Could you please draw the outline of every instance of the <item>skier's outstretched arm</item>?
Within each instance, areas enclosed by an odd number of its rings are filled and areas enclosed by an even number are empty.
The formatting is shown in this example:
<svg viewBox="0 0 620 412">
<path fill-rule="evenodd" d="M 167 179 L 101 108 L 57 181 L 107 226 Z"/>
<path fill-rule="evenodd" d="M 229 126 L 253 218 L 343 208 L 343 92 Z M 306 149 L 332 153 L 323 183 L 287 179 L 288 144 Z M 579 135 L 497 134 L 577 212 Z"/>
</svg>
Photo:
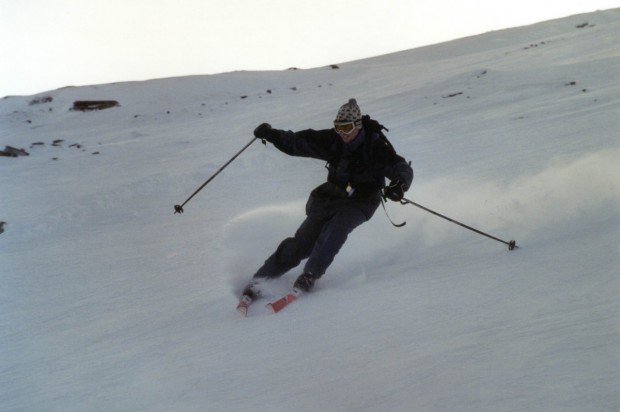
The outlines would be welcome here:
<svg viewBox="0 0 620 412">
<path fill-rule="evenodd" d="M 310 157 L 326 160 L 330 158 L 330 154 L 335 150 L 336 139 L 334 137 L 334 132 L 329 129 L 316 131 L 311 129 L 296 132 L 274 129 L 268 124 L 264 123 L 257 127 L 254 133 L 256 137 L 264 139 L 271 143 L 281 151 L 291 156 Z"/>
</svg>

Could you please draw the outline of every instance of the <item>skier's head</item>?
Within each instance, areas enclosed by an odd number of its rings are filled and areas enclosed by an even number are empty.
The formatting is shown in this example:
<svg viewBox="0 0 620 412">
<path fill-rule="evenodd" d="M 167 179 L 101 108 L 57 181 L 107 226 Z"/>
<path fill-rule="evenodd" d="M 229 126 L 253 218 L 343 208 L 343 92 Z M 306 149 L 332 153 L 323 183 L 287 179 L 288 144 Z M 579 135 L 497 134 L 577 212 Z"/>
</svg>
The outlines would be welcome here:
<svg viewBox="0 0 620 412">
<path fill-rule="evenodd" d="M 359 122 L 360 125 L 362 116 L 360 109 L 357 104 L 356 99 L 352 98 L 349 101 L 340 107 L 334 122 L 335 123 Z"/>
<path fill-rule="evenodd" d="M 334 127 L 336 131 L 341 137 L 345 143 L 347 143 L 355 139 L 362 127 L 362 117 L 360 109 L 355 99 L 351 98 L 348 102 L 340 107 L 334 122 Z"/>
</svg>

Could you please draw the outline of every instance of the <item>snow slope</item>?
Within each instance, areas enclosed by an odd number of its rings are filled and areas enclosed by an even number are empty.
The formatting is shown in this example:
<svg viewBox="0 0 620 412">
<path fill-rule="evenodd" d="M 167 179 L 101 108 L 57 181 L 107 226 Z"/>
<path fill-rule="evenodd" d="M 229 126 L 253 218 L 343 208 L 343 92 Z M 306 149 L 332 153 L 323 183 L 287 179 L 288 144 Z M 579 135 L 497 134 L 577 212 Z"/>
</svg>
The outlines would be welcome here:
<svg viewBox="0 0 620 412">
<path fill-rule="evenodd" d="M 33 96 L 0 99 L 0 144 L 27 148 L 29 157 L 0 158 L 0 220 L 7 222 L 0 240 L 0 410 L 201 410 L 399 411 L 620 410 L 619 214 L 620 12 L 619 8 L 506 30 L 323 69 L 276 72 L 243 72 L 61 89 Z M 362 109 L 390 128 L 389 138 L 400 153 L 412 162 L 416 177 L 408 198 L 505 239 L 516 239 L 521 248 L 511 253 L 502 245 L 410 206 L 387 205 L 392 218 L 409 222 L 403 229 L 393 229 L 380 208 L 370 222 L 355 231 L 314 293 L 276 315 L 268 315 L 261 303 L 252 307 L 249 318 L 242 320 L 234 310 L 239 289 L 284 237 L 291 235 L 302 219 L 306 195 L 326 177 L 322 162 L 285 156 L 272 147 L 255 143 L 185 207 L 185 215 L 173 215 L 173 209 L 251 139 L 252 129 L 263 120 L 284 129 L 328 128 L 336 110 L 350 97 L 356 97 Z M 69 111 L 74 100 L 117 99 L 122 107 L 87 113 Z M 296 269 L 271 285 L 274 297 L 283 292 L 299 273 Z M 49 95 L 52 102 L 28 104 Z"/>
</svg>

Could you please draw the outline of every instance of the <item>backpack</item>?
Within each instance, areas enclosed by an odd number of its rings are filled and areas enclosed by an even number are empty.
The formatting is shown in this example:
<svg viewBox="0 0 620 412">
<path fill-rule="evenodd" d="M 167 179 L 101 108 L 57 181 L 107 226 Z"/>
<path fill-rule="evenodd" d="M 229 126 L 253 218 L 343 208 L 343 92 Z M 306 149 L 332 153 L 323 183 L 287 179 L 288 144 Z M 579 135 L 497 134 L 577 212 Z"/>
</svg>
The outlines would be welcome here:
<svg viewBox="0 0 620 412">
<path fill-rule="evenodd" d="M 373 119 L 371 119 L 369 115 L 363 115 L 362 118 L 362 124 L 366 129 L 371 131 L 374 132 L 382 134 L 382 130 L 389 132 L 389 129 L 388 129 L 377 121 Z"/>
<path fill-rule="evenodd" d="M 367 131 L 371 132 L 371 136 L 374 137 L 369 140 L 375 140 L 374 136 L 376 135 L 377 136 L 388 145 L 391 149 L 395 151 L 392 145 L 387 138 L 383 132 L 383 130 L 390 132 L 388 128 L 381 124 L 376 120 L 372 119 L 369 115 L 362 115 L 362 125 Z"/>
</svg>

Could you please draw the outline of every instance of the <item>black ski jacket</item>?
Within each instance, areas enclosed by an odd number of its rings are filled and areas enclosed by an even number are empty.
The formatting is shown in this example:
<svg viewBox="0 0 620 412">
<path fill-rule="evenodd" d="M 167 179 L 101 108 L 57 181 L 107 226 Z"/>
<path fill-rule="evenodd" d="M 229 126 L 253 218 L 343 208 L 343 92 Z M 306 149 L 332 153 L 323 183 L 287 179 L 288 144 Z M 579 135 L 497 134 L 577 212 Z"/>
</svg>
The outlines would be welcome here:
<svg viewBox="0 0 620 412">
<path fill-rule="evenodd" d="M 381 134 L 362 129 L 354 142 L 344 143 L 334 129 L 314 130 L 310 129 L 296 132 L 273 129 L 265 139 L 283 152 L 292 156 L 316 158 L 326 161 L 328 170 L 327 182 L 319 186 L 313 190 L 306 206 L 307 215 L 319 218 L 328 218 L 341 208 L 347 206 L 359 208 L 369 220 L 381 201 L 381 190 L 385 185 L 385 178 L 395 181 L 399 181 L 404 185 L 405 191 L 409 189 L 413 179 L 413 170 L 403 157 L 399 156 L 389 142 Z"/>
</svg>

